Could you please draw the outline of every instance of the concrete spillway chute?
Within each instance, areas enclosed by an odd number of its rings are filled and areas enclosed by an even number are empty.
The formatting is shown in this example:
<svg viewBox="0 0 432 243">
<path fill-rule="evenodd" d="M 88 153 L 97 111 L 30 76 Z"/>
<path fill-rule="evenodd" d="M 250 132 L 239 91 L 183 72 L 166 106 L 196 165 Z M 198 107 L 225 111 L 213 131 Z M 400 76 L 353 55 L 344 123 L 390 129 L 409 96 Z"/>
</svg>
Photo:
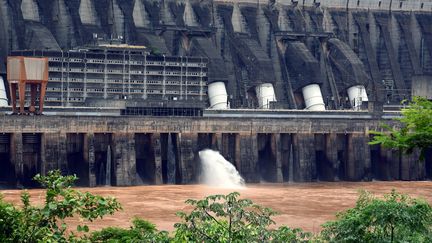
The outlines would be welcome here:
<svg viewBox="0 0 432 243">
<path fill-rule="evenodd" d="M 112 5 L 112 10 L 111 8 L 112 13 L 111 18 L 112 16 L 113 25 L 112 34 L 115 39 L 116 37 L 122 40 L 125 35 L 125 18 L 123 13 L 121 9 L 117 0 L 113 0 Z"/>
<path fill-rule="evenodd" d="M 225 84 L 224 82 L 213 82 L 208 85 L 208 94 L 210 102 L 210 109 L 228 109 L 228 97 L 226 89 Z"/>
<path fill-rule="evenodd" d="M 269 109 L 270 107 L 270 103 L 273 102 L 277 102 L 276 97 L 273 85 L 270 83 L 263 83 L 265 84 L 258 85 L 255 89 L 259 106 L 260 109 Z"/>
<path fill-rule="evenodd" d="M 23 16 L 24 20 L 33 21 L 39 22 L 40 20 L 39 10 L 37 5 L 35 1 L 33 0 L 23 0 L 21 4 L 21 9 Z"/>
<path fill-rule="evenodd" d="M 160 19 L 161 23 L 159 24 L 166 25 L 175 25 L 174 17 L 173 16 L 167 2 L 163 0 L 160 12 Z"/>
<path fill-rule="evenodd" d="M 247 33 L 246 26 L 246 22 L 244 17 L 242 14 L 239 6 L 238 3 L 235 3 L 233 9 L 231 20 L 232 25 L 234 33 Z"/>
<path fill-rule="evenodd" d="M 143 3 L 142 4 L 142 0 L 135 0 L 133 11 L 133 19 L 136 27 L 141 28 L 149 28 L 151 25 L 148 14 Z"/>
<path fill-rule="evenodd" d="M 288 19 L 288 17 L 285 9 L 281 6 L 280 8 L 279 6 L 278 24 L 279 30 L 282 31 L 292 31 L 292 28 Z"/>
<path fill-rule="evenodd" d="M 92 1 L 90 0 L 81 0 L 79 8 L 79 13 L 82 24 L 89 25 L 97 25 L 99 24 L 97 19 L 96 14 L 95 8 Z"/>
<path fill-rule="evenodd" d="M 320 87 L 318 84 L 311 84 L 302 88 L 302 92 L 305 103 L 306 108 L 305 109 L 313 111 L 323 111 L 325 110 L 325 106 L 323 98 Z"/>
<path fill-rule="evenodd" d="M 365 87 L 362 85 L 356 85 L 347 89 L 348 96 L 353 109 L 358 110 L 360 109 L 363 102 L 367 102 L 368 100 L 368 98 Z"/>
<path fill-rule="evenodd" d="M 183 17 L 184 24 L 187 26 L 199 26 L 198 22 L 191 4 L 189 0 L 187 0 L 185 4 L 185 7 Z"/>
<path fill-rule="evenodd" d="M 5 87 L 5 83 L 2 77 L 0 75 L 0 107 L 4 107 L 8 106 L 8 101 Z"/>
<path fill-rule="evenodd" d="M 336 27 L 331 15 L 330 14 L 328 9 L 326 8 L 325 7 L 323 14 L 322 27 L 325 32 L 327 32 L 331 33 L 335 32 Z"/>
</svg>

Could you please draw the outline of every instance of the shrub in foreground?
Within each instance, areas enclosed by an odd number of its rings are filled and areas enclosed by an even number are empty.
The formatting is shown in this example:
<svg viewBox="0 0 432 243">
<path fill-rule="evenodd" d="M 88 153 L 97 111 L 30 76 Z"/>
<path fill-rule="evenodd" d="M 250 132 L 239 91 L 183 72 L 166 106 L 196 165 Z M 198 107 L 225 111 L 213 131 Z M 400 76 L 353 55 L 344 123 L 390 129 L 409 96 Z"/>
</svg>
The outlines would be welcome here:
<svg viewBox="0 0 432 243">
<path fill-rule="evenodd" d="M 306 241 L 311 235 L 299 229 L 291 229 L 285 226 L 275 230 L 269 229 L 269 226 L 275 223 L 271 218 L 277 213 L 270 209 L 254 204 L 250 199 L 239 199 L 239 193 L 235 192 L 227 195 L 215 195 L 209 196 L 201 200 L 188 200 L 185 202 L 195 208 L 189 213 L 179 212 L 182 222 L 175 224 L 175 240 L 179 242 L 267 242 L 271 241 L 280 242 L 301 242 Z"/>
<path fill-rule="evenodd" d="M 426 201 L 419 199 L 413 199 L 407 196 L 395 192 L 385 195 L 383 199 L 378 198 L 367 192 L 362 191 L 360 195 L 355 207 L 337 214 L 337 220 L 324 224 L 321 234 L 322 240 L 330 242 L 432 242 L 432 208 Z"/>
<path fill-rule="evenodd" d="M 105 215 L 112 214 L 122 208 L 115 198 L 97 196 L 87 193 L 83 193 L 71 188 L 77 176 L 62 176 L 59 171 L 51 171 L 45 176 L 36 175 L 35 179 L 46 189 L 45 200 L 45 204 L 41 207 L 31 205 L 30 200 L 30 196 L 26 191 L 22 193 L 21 199 L 23 206 L 22 208 L 17 208 L 0 200 L 0 242 L 68 242 L 79 241 L 74 230 L 68 229 L 64 219 L 78 216 L 83 221 L 92 221 Z M 76 231 L 88 232 L 89 230 L 87 225 L 79 225 Z"/>
</svg>

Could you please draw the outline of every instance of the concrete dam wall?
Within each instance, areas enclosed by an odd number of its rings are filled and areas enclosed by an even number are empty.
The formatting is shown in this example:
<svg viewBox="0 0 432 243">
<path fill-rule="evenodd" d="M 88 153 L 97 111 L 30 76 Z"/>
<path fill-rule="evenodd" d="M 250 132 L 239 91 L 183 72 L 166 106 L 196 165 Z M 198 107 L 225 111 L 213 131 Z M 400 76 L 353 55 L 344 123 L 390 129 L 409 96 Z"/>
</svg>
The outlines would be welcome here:
<svg viewBox="0 0 432 243">
<path fill-rule="evenodd" d="M 200 168 L 198 151 L 208 148 L 220 151 L 223 156 L 233 163 L 248 183 L 264 181 L 268 182 L 349 181 L 392 180 L 422 180 L 432 178 L 432 150 L 428 153 L 425 161 L 418 161 L 418 153 L 403 155 L 398 152 L 367 144 L 370 138 L 369 131 L 380 129 L 380 123 L 384 117 L 390 125 L 398 125 L 384 116 L 377 117 L 367 112 L 346 111 L 342 112 L 294 112 L 282 114 L 286 118 L 257 118 L 225 117 L 216 113 L 209 114 L 205 117 L 185 118 L 153 117 L 95 117 L 41 116 L 37 117 L 19 116 L 1 116 L 0 151 L 0 183 L 12 186 L 35 186 L 31 179 L 37 173 L 43 174 L 52 169 L 59 169 L 66 174 L 75 174 L 80 178 L 78 185 L 85 186 L 112 185 L 122 186 L 148 184 L 180 184 L 195 183 L 199 180 Z"/>
<path fill-rule="evenodd" d="M 196 182 L 199 176 L 198 151 L 207 148 L 217 149 L 233 163 L 247 182 L 296 182 L 348 180 L 419 180 L 432 178 L 432 150 L 424 161 L 418 162 L 418 154 L 406 155 L 376 146 L 369 146 L 370 130 L 379 130 L 382 121 L 398 126 L 388 118 L 396 116 L 391 112 L 383 112 L 383 105 L 390 107 L 413 95 L 432 96 L 432 0 L 391 1 L 357 0 L 252 1 L 188 0 L 0 0 L 0 76 L 6 73 L 5 57 L 13 50 L 69 50 L 93 45 L 101 39 L 149 47 L 157 57 L 206 57 L 206 85 L 226 97 L 206 105 L 218 108 L 203 111 L 204 115 L 188 117 L 154 117 L 120 113 L 117 107 L 108 115 L 99 107 L 92 107 L 92 114 L 81 112 L 89 107 L 60 107 L 63 111 L 44 116 L 11 116 L 0 113 L 0 183 L 15 186 L 33 186 L 31 179 L 35 174 L 58 168 L 68 174 L 77 174 L 81 186 L 158 184 L 169 183 L 183 184 Z M 368 101 L 368 106 L 356 107 L 359 102 Z M 61 92 L 75 92 L 66 89 L 61 85 Z M 142 100 L 134 100 L 138 109 Z"/>
<path fill-rule="evenodd" d="M 70 49 L 91 44 L 100 38 L 117 39 L 125 43 L 148 46 L 156 53 L 174 56 L 203 56 L 209 59 L 208 83 L 219 81 L 225 83 L 232 108 L 259 108 L 256 87 L 262 84 L 271 84 L 275 91 L 274 107 L 283 108 L 301 109 L 309 107 L 304 88 L 314 84 L 318 85 L 326 109 L 338 109 L 349 100 L 348 89 L 358 85 L 365 88 L 370 100 L 396 104 L 412 95 L 429 95 L 432 89 L 428 81 L 432 73 L 432 2 L 427 0 L 395 1 L 388 0 L 378 1 L 369 0 L 273 1 L 204 1 L 184 0 L 180 1 L 122 0 L 0 0 L 0 57 L 2 61 L 10 50 L 25 49 L 47 50 L 52 49 Z M 5 71 L 5 63 L 0 61 L 0 73 Z"/>
</svg>

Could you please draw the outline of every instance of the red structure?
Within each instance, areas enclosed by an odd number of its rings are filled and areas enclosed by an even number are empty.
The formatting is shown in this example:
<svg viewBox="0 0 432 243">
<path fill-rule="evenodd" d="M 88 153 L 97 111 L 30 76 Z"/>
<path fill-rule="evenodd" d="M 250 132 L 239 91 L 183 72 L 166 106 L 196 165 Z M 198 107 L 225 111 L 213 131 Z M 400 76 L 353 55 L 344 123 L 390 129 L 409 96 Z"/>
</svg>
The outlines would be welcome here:
<svg viewBox="0 0 432 243">
<path fill-rule="evenodd" d="M 18 88 L 19 98 L 20 114 L 26 114 L 24 109 L 26 88 L 27 84 L 30 84 L 31 98 L 29 110 L 30 113 L 41 114 L 43 111 L 43 107 L 45 96 L 46 88 L 48 81 L 48 58 L 34 58 L 19 56 L 14 56 L 12 57 L 8 57 L 7 76 L 9 82 L 13 113 L 16 113 L 16 93 Z M 37 92 L 39 88 L 39 110 L 37 113 L 35 105 Z"/>
</svg>

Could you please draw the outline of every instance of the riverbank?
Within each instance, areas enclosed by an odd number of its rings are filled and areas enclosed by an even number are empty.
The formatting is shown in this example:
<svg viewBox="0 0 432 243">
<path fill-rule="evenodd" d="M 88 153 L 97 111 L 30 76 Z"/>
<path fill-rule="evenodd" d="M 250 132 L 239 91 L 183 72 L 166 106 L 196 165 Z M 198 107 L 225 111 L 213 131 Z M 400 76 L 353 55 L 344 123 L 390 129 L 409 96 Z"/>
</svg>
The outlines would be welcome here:
<svg viewBox="0 0 432 243">
<path fill-rule="evenodd" d="M 331 182 L 309 183 L 277 184 L 249 184 L 246 189 L 238 190 L 242 197 L 249 198 L 258 204 L 274 209 L 280 213 L 275 219 L 277 225 L 287 225 L 291 227 L 300 227 L 307 231 L 316 232 L 320 231 L 320 225 L 329 220 L 334 219 L 335 213 L 354 206 L 359 190 L 364 189 L 379 194 L 389 193 L 393 189 L 414 197 L 422 197 L 432 204 L 432 181 L 426 181 L 414 182 L 400 181 L 390 182 Z M 91 230 L 99 229 L 109 226 L 129 227 L 132 217 L 141 217 L 157 225 L 158 229 L 172 231 L 174 223 L 179 220 L 175 212 L 188 209 L 183 202 L 190 198 L 200 198 L 212 194 L 225 194 L 234 190 L 217 188 L 200 185 L 165 185 L 159 186 L 115 187 L 83 188 L 77 189 L 105 196 L 115 196 L 123 206 L 123 210 L 105 218 L 88 224 Z M 16 203 L 20 201 L 21 190 L 1 190 L 0 192 L 3 196 L 5 201 Z M 39 189 L 29 190 L 33 202 L 42 204 L 44 197 L 44 191 Z M 70 220 L 72 227 L 78 224 L 78 219 Z"/>
</svg>

